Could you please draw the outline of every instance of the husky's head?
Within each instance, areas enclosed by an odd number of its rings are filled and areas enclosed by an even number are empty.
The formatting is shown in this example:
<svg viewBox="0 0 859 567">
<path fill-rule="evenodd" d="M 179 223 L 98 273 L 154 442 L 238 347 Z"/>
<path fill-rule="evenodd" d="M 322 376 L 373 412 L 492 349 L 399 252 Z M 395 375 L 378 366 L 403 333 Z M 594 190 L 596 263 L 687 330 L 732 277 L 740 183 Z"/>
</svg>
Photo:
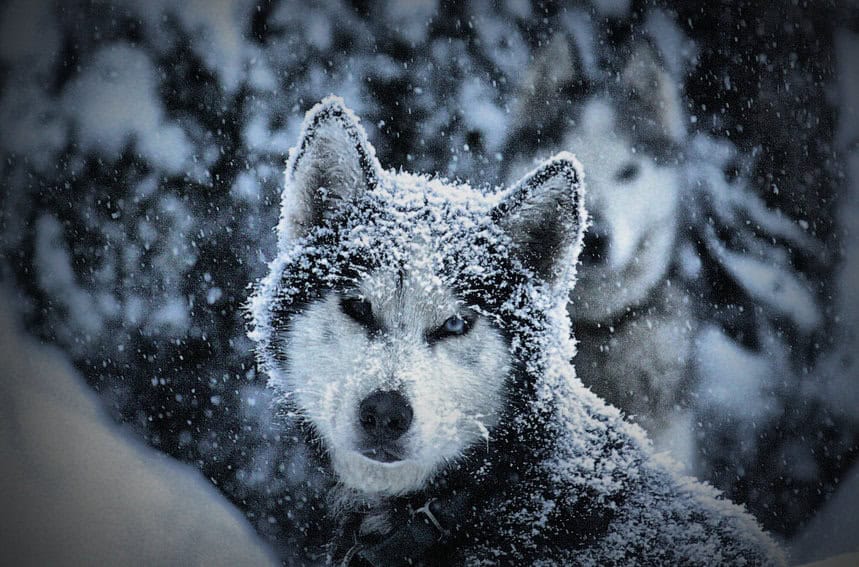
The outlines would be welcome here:
<svg viewBox="0 0 859 567">
<path fill-rule="evenodd" d="M 671 262 L 678 226 L 678 215 L 681 179 L 675 149 L 684 134 L 683 117 L 679 94 L 672 78 L 660 65 L 650 47 L 639 46 L 633 53 L 622 73 L 619 88 L 588 98 L 582 105 L 577 122 L 568 135 L 563 146 L 575 152 L 589 168 L 589 188 L 587 205 L 592 223 L 585 240 L 579 277 L 572 304 L 578 319 L 600 321 L 622 314 L 626 308 L 640 304 L 665 276 Z"/>
<path fill-rule="evenodd" d="M 559 33 L 536 58 L 527 82 L 522 85 L 515 134 L 509 150 L 528 160 L 546 143 L 532 140 L 536 132 L 558 147 L 573 151 L 588 169 L 588 192 L 586 204 L 592 224 L 587 233 L 572 306 L 576 320 L 605 321 L 644 301 L 650 292 L 665 276 L 672 258 L 676 233 L 681 180 L 677 161 L 678 145 L 685 138 L 684 114 L 677 82 L 660 62 L 654 48 L 645 43 L 635 44 L 619 67 L 620 73 L 610 73 L 601 81 L 587 75 L 574 47 Z"/>
<path fill-rule="evenodd" d="M 445 466 L 459 460 L 472 447 L 490 444 L 507 400 L 517 327 L 528 324 L 515 310 L 524 300 L 527 285 L 567 286 L 584 225 L 578 164 L 570 154 L 560 155 L 532 172 L 509 191 L 493 195 L 427 178 L 382 170 L 355 116 L 333 96 L 309 111 L 302 134 L 288 164 L 279 234 L 279 253 L 251 304 L 260 356 L 272 383 L 323 444 L 338 481 L 362 493 L 399 494 L 420 489 Z"/>
</svg>

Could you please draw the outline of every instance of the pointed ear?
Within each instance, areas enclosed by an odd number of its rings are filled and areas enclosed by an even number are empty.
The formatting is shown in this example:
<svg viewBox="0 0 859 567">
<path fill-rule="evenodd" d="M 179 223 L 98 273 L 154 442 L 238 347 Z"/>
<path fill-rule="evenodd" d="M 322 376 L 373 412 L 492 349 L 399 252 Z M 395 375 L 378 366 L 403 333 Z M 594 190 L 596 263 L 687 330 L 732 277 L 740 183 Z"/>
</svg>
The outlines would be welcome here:
<svg viewBox="0 0 859 567">
<path fill-rule="evenodd" d="M 520 104 L 522 113 L 547 113 L 553 105 L 546 102 L 561 98 L 561 92 L 564 86 L 581 77 L 580 66 L 574 55 L 574 49 L 563 33 L 557 31 L 543 47 L 538 50 L 531 65 L 527 68 L 520 86 Z M 532 115 L 529 120 L 534 120 Z"/>
<path fill-rule="evenodd" d="M 382 171 L 357 117 L 345 105 L 340 97 L 328 96 L 307 112 L 298 144 L 291 150 L 286 172 L 286 184 L 282 196 L 282 209 L 280 229 L 281 242 L 303 236 L 312 228 L 321 225 L 335 217 L 343 207 L 353 202 L 362 192 L 375 186 Z"/>
<path fill-rule="evenodd" d="M 546 161 L 519 181 L 492 212 L 492 218 L 512 240 L 514 251 L 526 266 L 532 269 L 537 276 L 552 284 L 575 265 L 586 223 L 582 167 L 573 154 L 562 152 Z"/>
<path fill-rule="evenodd" d="M 677 143 L 682 141 L 686 132 L 681 95 L 678 84 L 660 61 L 655 49 L 643 41 L 633 47 L 631 54 L 621 74 L 621 83 L 631 104 L 627 115 L 636 127 L 642 137 L 652 137 L 664 139 Z"/>
<path fill-rule="evenodd" d="M 570 95 L 566 92 L 571 85 L 583 81 L 583 73 L 574 47 L 563 33 L 557 32 L 535 53 L 534 58 L 525 71 L 523 78 L 518 87 L 518 95 L 513 109 L 510 142 L 518 152 L 522 150 L 523 136 L 525 144 L 537 144 L 538 132 L 551 128 L 563 116 L 564 102 Z"/>
</svg>

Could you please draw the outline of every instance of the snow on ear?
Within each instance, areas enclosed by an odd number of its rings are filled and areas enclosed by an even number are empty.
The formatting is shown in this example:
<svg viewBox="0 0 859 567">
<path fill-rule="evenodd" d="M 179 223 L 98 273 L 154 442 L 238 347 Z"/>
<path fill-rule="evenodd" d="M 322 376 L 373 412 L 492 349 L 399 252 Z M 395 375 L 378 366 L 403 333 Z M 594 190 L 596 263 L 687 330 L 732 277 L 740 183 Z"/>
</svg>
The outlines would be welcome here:
<svg viewBox="0 0 859 567">
<path fill-rule="evenodd" d="M 555 282 L 575 266 L 586 222 L 586 213 L 583 203 L 584 192 L 582 167 L 573 154 L 562 152 L 546 161 L 519 181 L 492 212 L 492 218 L 512 240 L 515 251 L 526 266 L 532 269 L 537 276 L 551 283 Z"/>
<path fill-rule="evenodd" d="M 642 136 L 648 136 L 670 140 L 676 143 L 682 141 L 686 133 L 683 106 L 678 83 L 661 63 L 655 49 L 646 43 L 640 41 L 633 49 L 621 74 L 621 81 L 631 104 L 626 114 L 632 120 Z"/>
<path fill-rule="evenodd" d="M 307 112 L 297 146 L 291 150 L 286 172 L 286 182 L 282 197 L 282 211 L 279 229 L 281 242 L 303 236 L 312 228 L 323 224 L 336 216 L 341 209 L 354 201 L 360 193 L 374 186 L 380 176 L 381 168 L 357 116 L 346 107 L 341 97 L 328 96 Z"/>
</svg>

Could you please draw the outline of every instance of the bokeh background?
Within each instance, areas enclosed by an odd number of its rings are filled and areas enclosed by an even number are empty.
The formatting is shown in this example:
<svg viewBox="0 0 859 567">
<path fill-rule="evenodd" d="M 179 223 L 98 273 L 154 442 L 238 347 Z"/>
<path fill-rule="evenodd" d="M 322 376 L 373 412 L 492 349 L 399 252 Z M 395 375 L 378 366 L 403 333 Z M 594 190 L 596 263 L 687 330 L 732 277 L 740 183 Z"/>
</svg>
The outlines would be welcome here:
<svg viewBox="0 0 859 567">
<path fill-rule="evenodd" d="M 314 481 L 291 440 L 280 437 L 269 393 L 255 364 L 243 304 L 273 255 L 283 167 L 306 110 L 325 95 L 338 93 L 360 117 L 383 165 L 495 186 L 509 182 L 506 159 L 512 151 L 535 158 L 559 150 L 567 109 L 617 78 L 624 55 L 641 42 L 649 45 L 682 100 L 683 126 L 669 157 L 689 182 L 682 196 L 681 238 L 670 263 L 699 266 L 680 279 L 697 301 L 695 326 L 715 330 L 734 365 L 711 364 L 710 384 L 725 379 L 724 403 L 702 407 L 697 419 L 701 455 L 693 471 L 748 507 L 767 528 L 795 547 L 799 560 L 845 549 L 847 518 L 820 531 L 836 541 L 804 536 L 827 507 L 858 501 L 855 463 L 859 447 L 859 385 L 856 359 L 859 180 L 859 6 L 854 2 L 681 2 L 605 0 L 570 2 L 323 1 L 311 3 L 269 0 L 89 1 L 6 0 L 0 4 L 0 269 L 6 302 L 29 336 L 56 347 L 91 387 L 112 419 L 153 448 L 202 472 L 285 561 L 291 558 L 291 512 L 302 507 L 301 488 Z M 751 393 L 758 399 L 755 411 L 731 400 Z M 731 251 L 732 262 L 713 252 L 713 241 Z M 561 41 L 568 56 L 545 61 Z"/>
</svg>

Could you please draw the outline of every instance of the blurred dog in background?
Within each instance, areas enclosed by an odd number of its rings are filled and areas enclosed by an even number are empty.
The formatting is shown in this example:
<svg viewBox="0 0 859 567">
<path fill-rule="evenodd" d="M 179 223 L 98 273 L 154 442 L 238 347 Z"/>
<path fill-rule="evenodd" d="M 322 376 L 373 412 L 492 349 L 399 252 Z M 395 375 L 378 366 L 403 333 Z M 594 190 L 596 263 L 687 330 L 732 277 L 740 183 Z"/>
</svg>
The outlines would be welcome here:
<svg viewBox="0 0 859 567">
<path fill-rule="evenodd" d="M 689 367 L 697 321 L 685 287 L 673 277 L 677 256 L 683 176 L 680 146 L 686 136 L 686 119 L 679 86 L 650 44 L 639 42 L 628 51 L 618 74 L 599 81 L 590 80 L 573 45 L 558 33 L 536 59 L 521 98 L 521 108 L 544 108 L 539 128 L 522 113 L 515 138 L 523 140 L 512 167 L 516 174 L 530 166 L 531 156 L 540 154 L 545 146 L 568 148 L 586 164 L 588 194 L 586 200 L 592 223 L 586 235 L 577 284 L 569 307 L 578 342 L 577 371 L 582 380 L 602 397 L 623 410 L 652 434 L 658 448 L 669 449 L 688 466 L 692 458 L 692 428 L 677 415 L 685 413 L 692 381 Z"/>
</svg>

